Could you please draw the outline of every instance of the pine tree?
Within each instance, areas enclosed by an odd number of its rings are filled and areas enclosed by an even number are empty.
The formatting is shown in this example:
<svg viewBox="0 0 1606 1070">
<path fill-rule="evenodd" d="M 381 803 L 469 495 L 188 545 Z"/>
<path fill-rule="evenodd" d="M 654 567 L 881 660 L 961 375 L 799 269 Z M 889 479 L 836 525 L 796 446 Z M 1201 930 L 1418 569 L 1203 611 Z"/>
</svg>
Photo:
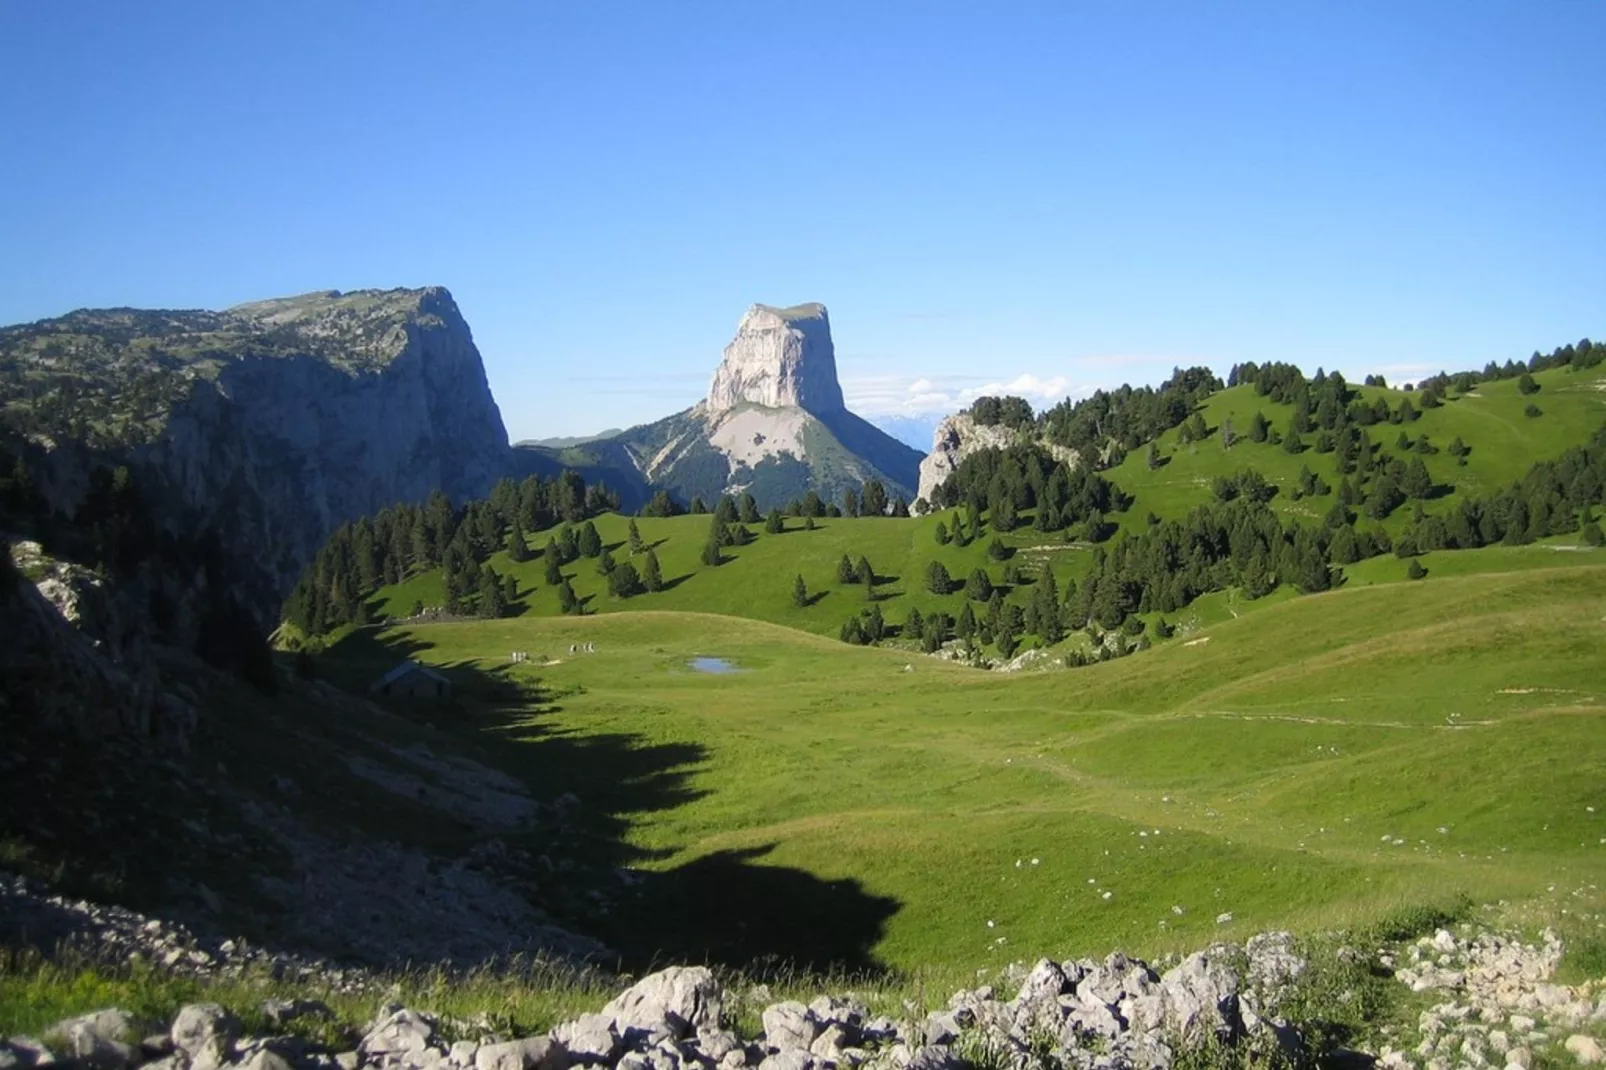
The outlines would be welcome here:
<svg viewBox="0 0 1606 1070">
<path fill-rule="evenodd" d="M 751 493 L 743 492 L 739 499 L 738 512 L 738 519 L 742 524 L 757 523 L 762 519 L 758 510 L 756 501 Z"/>
<path fill-rule="evenodd" d="M 588 519 L 581 528 L 578 540 L 578 547 L 580 554 L 593 559 L 603 552 L 603 542 L 593 522 Z"/>
<path fill-rule="evenodd" d="M 925 624 L 924 620 L 917 607 L 911 607 L 907 616 L 901 633 L 904 638 L 917 639 L 923 635 Z"/>
<path fill-rule="evenodd" d="M 987 602 L 992 598 L 994 588 L 989 576 L 985 569 L 978 567 L 972 571 L 967 581 L 965 593 L 967 599 L 982 602 Z"/>
<path fill-rule="evenodd" d="M 1008 549 L 999 537 L 995 535 L 987 547 L 987 554 L 989 558 L 995 561 L 1002 561 L 1009 557 L 1009 553 Z"/>
<path fill-rule="evenodd" d="M 523 563 L 529 561 L 532 556 L 523 527 L 516 515 L 511 522 L 511 527 L 507 540 L 506 548 L 510 560 L 516 563 Z"/>
<path fill-rule="evenodd" d="M 640 578 L 633 564 L 627 561 L 614 568 L 608 575 L 608 585 L 610 594 L 617 598 L 628 598 L 638 593 L 642 587 Z"/>
<path fill-rule="evenodd" d="M 617 566 L 615 561 L 610 551 L 604 548 L 598 556 L 596 570 L 600 575 L 607 576 L 616 570 Z"/>
<path fill-rule="evenodd" d="M 715 527 L 711 529 L 701 554 L 701 560 L 703 564 L 712 567 L 716 567 L 722 564 L 725 559 L 722 552 L 723 546 L 723 526 L 719 525 L 716 517 Z"/>
<path fill-rule="evenodd" d="M 1163 461 L 1157 443 L 1151 441 L 1148 446 L 1146 457 L 1146 464 L 1149 470 L 1153 471 L 1161 467 Z"/>
<path fill-rule="evenodd" d="M 1427 574 L 1427 570 L 1421 565 L 1420 561 L 1413 557 L 1410 561 L 1407 570 L 1407 575 L 1410 580 L 1419 580 L 1425 578 Z"/>
<path fill-rule="evenodd" d="M 772 509 L 765 520 L 765 529 L 768 534 L 784 534 L 785 528 L 784 516 L 779 509 Z"/>
<path fill-rule="evenodd" d="M 867 571 L 862 573 L 859 582 L 863 585 L 866 600 L 872 603 L 876 601 L 876 597 L 874 577 L 873 573 Z"/>
<path fill-rule="evenodd" d="M 865 641 L 858 617 L 850 617 L 844 623 L 839 632 L 839 637 L 842 642 L 854 645 L 864 645 Z"/>
<path fill-rule="evenodd" d="M 629 523 L 628 532 L 628 545 L 630 556 L 636 556 L 643 552 L 645 545 L 636 522 L 633 518 Z"/>
<path fill-rule="evenodd" d="M 809 594 L 803 577 L 799 573 L 795 579 L 793 589 L 793 603 L 799 608 L 806 608 L 809 604 Z"/>
<path fill-rule="evenodd" d="M 860 515 L 860 501 L 858 495 L 851 487 L 843 491 L 841 512 L 846 517 L 855 518 Z"/>
<path fill-rule="evenodd" d="M 809 531 L 813 531 L 817 529 L 815 517 L 811 514 L 805 514 L 804 530 Z"/>
<path fill-rule="evenodd" d="M 548 586 L 557 586 L 563 582 L 561 555 L 557 542 L 553 539 L 549 538 L 543 552 L 544 580 Z"/>
<path fill-rule="evenodd" d="M 945 566 L 939 561 L 933 560 L 927 567 L 925 579 L 926 588 L 930 593 L 938 595 L 947 595 L 953 589 L 953 581 Z"/>
<path fill-rule="evenodd" d="M 872 479 L 863 485 L 861 499 L 861 515 L 868 516 L 881 516 L 885 514 L 887 509 L 888 497 L 885 487 L 879 480 Z"/>
<path fill-rule="evenodd" d="M 879 606 L 873 605 L 861 613 L 861 628 L 867 642 L 872 643 L 878 642 L 885 636 L 886 628 L 885 622 Z"/>
<path fill-rule="evenodd" d="M 690 512 L 693 515 L 703 515 L 708 513 L 708 509 L 701 496 L 694 496 L 691 503 Z"/>
<path fill-rule="evenodd" d="M 1249 434 L 1251 441 L 1257 443 L 1263 443 L 1267 440 L 1269 429 L 1269 423 L 1260 411 L 1256 411 L 1252 417 Z"/>
<path fill-rule="evenodd" d="M 572 614 L 578 612 L 582 607 L 568 579 L 564 578 L 558 587 L 558 596 L 560 609 L 563 614 Z"/>
<path fill-rule="evenodd" d="M 649 548 L 645 553 L 641 577 L 643 585 L 648 592 L 657 592 L 663 589 L 663 582 L 658 559 L 654 550 Z"/>
<path fill-rule="evenodd" d="M 936 524 L 934 530 L 934 538 L 938 545 L 946 545 L 951 541 L 951 537 L 945 524 L 940 519 Z"/>
<path fill-rule="evenodd" d="M 1432 495 L 1434 485 L 1430 474 L 1420 457 L 1414 457 L 1406 467 L 1403 479 L 1400 485 L 1402 491 L 1409 497 L 1419 501 Z"/>
<path fill-rule="evenodd" d="M 839 585 L 845 585 L 857 582 L 858 576 L 853 564 L 848 555 L 844 553 L 837 566 L 836 573 L 836 578 Z"/>
<path fill-rule="evenodd" d="M 854 575 L 858 582 L 865 584 L 873 585 L 875 580 L 875 572 L 867 558 L 861 555 L 855 567 Z"/>
<path fill-rule="evenodd" d="M 1531 374 L 1525 372 L 1520 377 L 1518 381 L 1518 389 L 1519 393 L 1525 396 L 1534 394 L 1540 390 L 1539 386 L 1533 378 Z"/>
<path fill-rule="evenodd" d="M 970 602 L 968 600 L 963 603 L 957 623 L 956 632 L 960 637 L 968 641 L 975 636 L 977 629 L 977 621 Z"/>
</svg>

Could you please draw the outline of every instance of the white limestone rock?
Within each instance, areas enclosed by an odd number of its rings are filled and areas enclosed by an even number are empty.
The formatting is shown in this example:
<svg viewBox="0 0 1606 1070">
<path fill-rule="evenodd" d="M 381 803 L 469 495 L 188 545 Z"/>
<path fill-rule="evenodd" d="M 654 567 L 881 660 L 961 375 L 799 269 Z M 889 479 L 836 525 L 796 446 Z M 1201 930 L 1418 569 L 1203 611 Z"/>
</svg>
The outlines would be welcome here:
<svg viewBox="0 0 1606 1070">
<path fill-rule="evenodd" d="M 750 307 L 739 323 L 735 338 L 725 347 L 722 363 L 713 376 L 707 398 L 708 411 L 715 414 L 747 402 L 771 408 L 798 407 L 817 414 L 837 412 L 845 407 L 837 375 L 828 312 L 823 304 L 811 303 L 783 309 L 757 304 Z"/>
</svg>

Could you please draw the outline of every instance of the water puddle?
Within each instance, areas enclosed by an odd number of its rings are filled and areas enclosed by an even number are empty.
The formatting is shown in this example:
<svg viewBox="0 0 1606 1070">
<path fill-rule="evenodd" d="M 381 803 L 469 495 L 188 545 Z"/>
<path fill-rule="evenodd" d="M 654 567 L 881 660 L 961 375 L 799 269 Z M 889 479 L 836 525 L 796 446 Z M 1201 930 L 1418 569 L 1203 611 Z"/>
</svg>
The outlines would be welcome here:
<svg viewBox="0 0 1606 1070">
<path fill-rule="evenodd" d="M 724 658 L 703 656 L 699 656 L 691 659 L 688 664 L 691 669 L 698 672 L 716 674 L 726 674 L 738 671 L 738 667 L 732 662 Z"/>
</svg>

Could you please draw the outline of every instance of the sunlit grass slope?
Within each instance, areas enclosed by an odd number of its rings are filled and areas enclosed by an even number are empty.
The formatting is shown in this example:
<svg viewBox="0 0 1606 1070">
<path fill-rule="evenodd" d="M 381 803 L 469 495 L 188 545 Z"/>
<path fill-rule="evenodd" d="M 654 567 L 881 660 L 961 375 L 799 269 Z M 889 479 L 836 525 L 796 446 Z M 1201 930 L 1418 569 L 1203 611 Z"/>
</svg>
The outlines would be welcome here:
<svg viewBox="0 0 1606 1070">
<path fill-rule="evenodd" d="M 857 648 L 752 620 L 665 611 L 418 625 L 380 632 L 388 651 L 350 641 L 323 658 L 329 669 L 359 679 L 403 648 L 466 679 L 491 669 L 548 689 L 550 700 L 510 714 L 468 704 L 450 730 L 474 735 L 545 794 L 574 790 L 594 821 L 619 823 L 636 867 L 659 874 L 652 898 L 584 923 L 635 954 L 721 955 L 757 917 L 791 925 L 823 946 L 862 944 L 887 965 L 981 966 L 1046 953 L 1182 947 L 1280 925 L 1308 929 L 1364 920 L 1408 902 L 1557 895 L 1606 874 L 1606 567 L 1592 566 L 1489 573 L 1362 586 L 1270 604 L 1135 657 L 1077 671 L 1028 676 L 987 674 L 896 651 Z M 574 759 L 574 747 L 594 737 L 628 738 L 636 748 L 685 747 L 681 786 L 670 803 L 632 810 L 643 773 L 606 775 Z M 740 672 L 711 676 L 687 670 L 694 653 L 732 658 Z M 896 532 L 923 526 L 887 523 L 882 559 L 898 560 Z M 701 604 L 741 613 L 741 595 L 708 593 Z M 800 548 L 785 569 L 824 569 L 829 552 L 808 559 Z M 774 545 L 803 547 L 815 535 L 775 537 Z M 530 663 L 506 665 L 511 650 L 531 651 Z M 569 654 L 575 643 L 595 643 L 595 654 Z M 691 581 L 658 604 L 690 595 Z"/>
<path fill-rule="evenodd" d="M 864 589 L 835 582 L 839 558 L 868 558 L 878 575 L 877 601 L 889 622 L 901 622 L 912 608 L 959 615 L 964 594 L 933 595 L 925 586 L 926 566 L 939 560 L 959 585 L 978 566 L 1001 584 L 1006 566 L 986 554 L 993 531 L 966 546 L 936 543 L 937 523 L 954 524 L 953 512 L 921 518 L 820 519 L 812 532 L 790 517 L 785 534 L 764 534 L 762 524 L 749 524 L 757 541 L 727 550 L 724 565 L 705 566 L 700 559 L 710 520 L 706 516 L 636 519 L 643 537 L 658 555 L 668 590 L 624 600 L 611 598 L 594 560 L 581 558 L 563 569 L 590 614 L 635 610 L 682 610 L 751 617 L 826 636 L 867 605 Z M 1423 457 L 1434 479 L 1448 490 L 1427 507 L 1441 513 L 1461 495 L 1488 493 L 1522 476 L 1532 464 L 1586 440 L 1606 421 L 1606 369 L 1578 374 L 1564 368 L 1536 374 L 1541 390 L 1530 397 L 1519 394 L 1515 380 L 1486 383 L 1405 425 L 1377 424 L 1368 431 L 1385 456 L 1415 457 L 1398 450 L 1394 441 L 1402 430 L 1414 438 L 1425 434 L 1441 452 Z M 1135 501 L 1128 511 L 1110 517 L 1128 531 L 1140 531 L 1150 514 L 1175 518 L 1210 500 L 1212 479 L 1254 467 L 1279 485 L 1282 491 L 1271 504 L 1285 515 L 1307 523 L 1318 523 L 1336 500 L 1332 495 L 1296 500 L 1293 493 L 1301 467 L 1308 466 L 1336 489 L 1340 478 L 1331 454 L 1289 454 L 1280 446 L 1241 439 L 1227 450 L 1218 431 L 1228 418 L 1244 437 L 1257 410 L 1281 431 L 1293 412 L 1243 385 L 1208 398 L 1202 412 L 1214 432 L 1206 441 L 1180 445 L 1175 429 L 1160 438 L 1165 465 L 1151 471 L 1140 449 L 1108 474 Z M 1048 564 L 1060 581 L 1082 579 L 1090 568 L 1093 546 L 1033 530 L 1029 511 L 1018 529 L 1000 536 L 1028 580 Z M 1422 559 L 1431 577 L 1558 564 L 1553 557 L 1574 542 L 1562 537 L 1543 550 L 1533 547 L 1433 553 Z M 516 565 L 499 552 L 491 566 L 519 581 L 518 612 L 547 616 L 559 613 L 557 591 L 544 583 L 541 557 Z M 382 616 L 405 617 L 416 603 L 437 606 L 445 600 L 440 575 L 432 571 L 379 591 L 375 607 Z M 1249 607 L 1235 591 L 1209 596 L 1175 616 L 1187 625 L 1232 617 Z M 1356 584 L 1403 578 L 1406 563 L 1385 556 L 1346 569 Z M 595 522 L 616 560 L 627 561 L 627 517 L 603 516 Z M 1458 466 L 1446 448 L 1457 436 L 1472 447 L 1465 466 Z M 1362 386 L 1364 400 L 1386 396 L 1394 409 L 1408 394 Z M 793 583 L 800 574 L 813 598 L 806 608 L 793 604 Z M 1396 532 L 1409 522 L 1412 509 L 1402 506 L 1384 526 Z M 1533 419 L 1522 414 L 1530 401 L 1541 406 L 1544 415 Z M 531 547 L 539 552 L 551 531 L 530 536 Z M 1020 589 L 1005 593 L 1019 603 L 1028 592 Z M 1271 601 L 1290 596 L 1284 588 Z"/>
</svg>

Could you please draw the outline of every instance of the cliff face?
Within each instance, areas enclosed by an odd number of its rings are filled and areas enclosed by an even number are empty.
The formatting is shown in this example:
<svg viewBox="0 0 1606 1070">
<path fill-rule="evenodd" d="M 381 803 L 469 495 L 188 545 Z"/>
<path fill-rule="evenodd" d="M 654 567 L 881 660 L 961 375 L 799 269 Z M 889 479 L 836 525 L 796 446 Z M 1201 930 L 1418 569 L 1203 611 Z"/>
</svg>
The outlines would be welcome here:
<svg viewBox="0 0 1606 1070">
<path fill-rule="evenodd" d="M 844 400 L 838 381 L 828 313 L 823 304 L 811 303 L 783 309 L 757 304 L 750 307 L 738 325 L 736 336 L 725 348 L 722 361 L 713 378 L 706 401 L 709 413 L 719 413 L 745 402 L 770 408 L 797 407 L 821 415 L 844 410 Z"/>
<path fill-rule="evenodd" d="M 985 449 L 1005 449 L 1021 441 L 1029 441 L 1046 450 L 1056 459 L 1074 467 L 1082 462 L 1080 456 L 1074 449 L 1054 444 L 1000 424 L 988 425 L 978 424 L 967 411 L 945 417 L 935 430 L 932 449 L 919 465 L 917 499 L 930 502 L 934 492 L 967 456 Z"/>
<path fill-rule="evenodd" d="M 813 303 L 781 309 L 755 304 L 745 312 L 713 378 L 706 399 L 687 410 L 587 447 L 600 455 L 608 455 L 655 487 L 667 489 L 685 502 L 698 495 L 707 501 L 726 493 L 751 492 L 761 507 L 782 506 L 812 490 L 830 501 L 872 479 L 882 481 L 891 496 L 912 497 L 921 455 L 847 410 L 838 379 L 829 317 L 824 305 Z"/>
<path fill-rule="evenodd" d="M 176 529 L 214 531 L 228 556 L 259 575 L 265 590 L 283 593 L 336 525 L 401 500 L 420 500 L 438 488 L 457 500 L 484 494 L 511 465 L 506 433 L 468 327 L 446 289 L 313 294 L 245 305 L 222 312 L 91 311 L 0 333 L 0 356 L 21 370 L 35 365 L 43 353 L 93 395 L 88 405 L 116 432 L 106 441 L 52 435 L 48 488 L 59 507 L 70 509 L 91 463 L 127 463 L 136 468 L 165 523 Z M 136 390 L 157 401 L 137 410 L 120 402 Z"/>
</svg>

